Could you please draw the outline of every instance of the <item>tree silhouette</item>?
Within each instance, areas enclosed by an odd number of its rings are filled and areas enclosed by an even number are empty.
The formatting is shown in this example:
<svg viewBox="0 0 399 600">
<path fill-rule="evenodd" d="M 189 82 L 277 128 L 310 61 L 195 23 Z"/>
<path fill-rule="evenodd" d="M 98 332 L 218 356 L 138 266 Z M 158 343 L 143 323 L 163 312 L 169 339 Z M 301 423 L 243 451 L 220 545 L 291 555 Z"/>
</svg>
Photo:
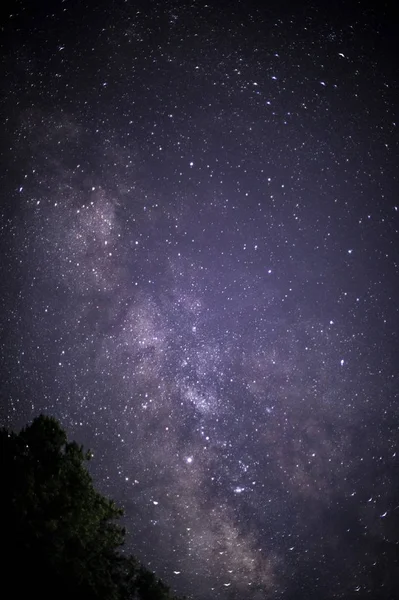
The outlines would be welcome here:
<svg viewBox="0 0 399 600">
<path fill-rule="evenodd" d="M 97 492 L 85 464 L 91 455 L 75 442 L 68 442 L 66 434 L 56 419 L 41 415 L 18 434 L 2 429 L 0 433 L 2 484 L 1 496 L 2 510 L 1 538 L 3 551 L 2 585 L 16 598 L 34 596 L 43 599 L 127 600 L 136 598 L 143 600 L 166 600 L 172 598 L 167 587 L 149 571 L 132 557 L 125 557 L 120 551 L 126 532 L 117 522 L 123 512 L 114 503 Z"/>
</svg>

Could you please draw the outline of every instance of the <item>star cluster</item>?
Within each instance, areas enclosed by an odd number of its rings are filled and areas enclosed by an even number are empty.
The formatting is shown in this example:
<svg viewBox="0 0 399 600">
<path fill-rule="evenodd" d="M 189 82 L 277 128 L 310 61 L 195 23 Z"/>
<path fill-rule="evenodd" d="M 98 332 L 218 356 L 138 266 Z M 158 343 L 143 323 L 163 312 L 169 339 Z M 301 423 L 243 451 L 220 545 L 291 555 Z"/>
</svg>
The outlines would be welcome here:
<svg viewBox="0 0 399 600">
<path fill-rule="evenodd" d="M 313 3 L 291 7 L 277 3 L 125 2 L 60 3 L 50 7 L 20 1 L 9 12 L 3 30 L 2 114 L 1 293 L 1 422 L 18 428 L 42 411 L 58 417 L 70 435 L 94 450 L 92 469 L 97 487 L 124 507 L 129 549 L 177 591 L 197 599 L 395 598 L 399 521 L 397 434 L 398 309 L 395 291 L 398 263 L 398 78 L 393 64 L 397 45 L 388 7 L 379 11 L 339 2 L 334 11 Z"/>
</svg>

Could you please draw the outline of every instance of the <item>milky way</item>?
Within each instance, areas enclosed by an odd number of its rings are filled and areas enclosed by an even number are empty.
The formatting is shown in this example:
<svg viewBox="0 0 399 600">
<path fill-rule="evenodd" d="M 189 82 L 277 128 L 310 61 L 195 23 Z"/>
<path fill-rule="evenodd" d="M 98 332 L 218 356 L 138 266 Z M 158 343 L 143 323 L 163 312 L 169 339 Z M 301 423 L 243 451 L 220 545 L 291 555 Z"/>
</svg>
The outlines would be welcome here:
<svg viewBox="0 0 399 600">
<path fill-rule="evenodd" d="M 42 412 L 57 416 L 70 435 L 94 451 L 91 468 L 97 487 L 124 507 L 128 548 L 180 593 L 200 600 L 221 599 L 395 598 L 399 533 L 397 336 L 398 196 L 398 79 L 393 60 L 397 49 L 391 13 L 337 5 L 332 11 L 312 3 L 303 8 L 253 3 L 116 2 L 62 3 L 49 9 L 20 2 L 9 12 L 3 31 L 1 91 L 3 108 L 1 234 L 1 423 L 17 429 Z"/>
</svg>

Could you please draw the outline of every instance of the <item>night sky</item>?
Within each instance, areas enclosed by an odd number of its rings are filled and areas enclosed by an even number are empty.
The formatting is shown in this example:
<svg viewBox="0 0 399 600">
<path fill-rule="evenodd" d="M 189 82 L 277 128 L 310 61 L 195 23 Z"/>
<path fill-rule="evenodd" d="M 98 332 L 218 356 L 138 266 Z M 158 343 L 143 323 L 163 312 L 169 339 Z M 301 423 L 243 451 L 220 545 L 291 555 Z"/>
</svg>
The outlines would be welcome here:
<svg viewBox="0 0 399 600">
<path fill-rule="evenodd" d="M 97 488 L 125 507 L 127 547 L 178 592 L 202 600 L 398 599 L 399 510 L 398 297 L 398 163 L 399 153 L 398 34 L 390 4 L 375 1 L 373 11 L 365 2 L 141 1 L 82 1 L 32 2 L 11 2 L 1 27 L 1 93 L 0 322 L 1 349 L 0 424 L 18 429 L 42 412 L 58 417 L 70 436 L 95 452 L 90 466 Z"/>
</svg>

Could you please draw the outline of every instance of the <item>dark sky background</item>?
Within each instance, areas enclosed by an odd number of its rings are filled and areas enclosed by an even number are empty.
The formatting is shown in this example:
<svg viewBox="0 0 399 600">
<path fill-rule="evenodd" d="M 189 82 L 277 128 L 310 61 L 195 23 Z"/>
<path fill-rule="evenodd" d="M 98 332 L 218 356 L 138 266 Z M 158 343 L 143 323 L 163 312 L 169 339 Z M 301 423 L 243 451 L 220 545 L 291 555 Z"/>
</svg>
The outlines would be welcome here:
<svg viewBox="0 0 399 600">
<path fill-rule="evenodd" d="M 97 487 L 125 507 L 129 549 L 179 592 L 201 600 L 269 600 L 397 599 L 399 521 L 398 454 L 398 125 L 398 38 L 393 9 L 386 2 L 321 2 L 89 1 L 10 2 L 1 29 L 1 173 L 0 246 L 1 424 L 18 429 L 42 411 L 57 417 L 71 436 L 95 451 L 91 466 Z"/>
</svg>

